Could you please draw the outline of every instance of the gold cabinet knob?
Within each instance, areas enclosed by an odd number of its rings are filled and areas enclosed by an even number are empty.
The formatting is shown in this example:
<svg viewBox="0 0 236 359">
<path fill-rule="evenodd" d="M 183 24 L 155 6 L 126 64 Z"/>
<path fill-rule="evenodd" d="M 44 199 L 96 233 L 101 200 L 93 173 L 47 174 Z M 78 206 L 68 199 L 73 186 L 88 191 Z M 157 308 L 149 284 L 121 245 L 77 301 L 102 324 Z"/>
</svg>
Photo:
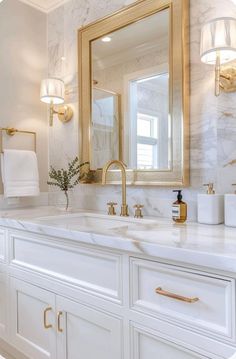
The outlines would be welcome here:
<svg viewBox="0 0 236 359">
<path fill-rule="evenodd" d="M 144 206 L 140 204 L 136 204 L 135 206 L 134 204 L 135 212 L 134 217 L 137 218 L 143 218 L 142 209 L 143 207 L 144 209 Z"/>
<path fill-rule="evenodd" d="M 115 206 L 118 204 L 114 202 L 109 202 L 107 203 L 108 207 L 108 215 L 116 215 Z"/>
</svg>

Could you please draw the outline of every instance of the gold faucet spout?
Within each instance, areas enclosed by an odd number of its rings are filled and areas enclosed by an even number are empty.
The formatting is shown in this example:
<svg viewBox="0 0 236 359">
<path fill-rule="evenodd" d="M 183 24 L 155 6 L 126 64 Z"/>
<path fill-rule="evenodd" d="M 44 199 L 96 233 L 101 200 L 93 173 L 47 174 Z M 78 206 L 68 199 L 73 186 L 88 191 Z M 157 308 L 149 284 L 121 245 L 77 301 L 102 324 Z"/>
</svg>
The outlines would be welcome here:
<svg viewBox="0 0 236 359">
<path fill-rule="evenodd" d="M 109 169 L 112 165 L 116 165 L 120 168 L 122 176 L 122 197 L 121 216 L 129 216 L 128 211 L 128 206 L 126 200 L 126 170 L 125 166 L 123 162 L 118 160 L 111 160 L 110 162 L 109 160 L 103 168 L 102 175 L 102 184 L 104 185 L 106 184 L 107 174 L 107 173 Z"/>
</svg>

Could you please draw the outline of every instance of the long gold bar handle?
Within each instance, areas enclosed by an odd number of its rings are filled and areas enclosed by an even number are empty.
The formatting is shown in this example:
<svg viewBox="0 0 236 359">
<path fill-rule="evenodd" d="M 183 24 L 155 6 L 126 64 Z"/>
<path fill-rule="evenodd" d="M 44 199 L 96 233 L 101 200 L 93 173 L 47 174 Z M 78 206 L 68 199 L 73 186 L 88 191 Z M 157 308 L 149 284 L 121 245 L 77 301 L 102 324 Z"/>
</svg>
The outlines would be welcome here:
<svg viewBox="0 0 236 359">
<path fill-rule="evenodd" d="M 49 329 L 52 328 L 52 324 L 47 324 L 47 313 L 50 311 L 52 311 L 52 307 L 47 307 L 44 311 L 44 327 L 45 329 Z"/>
<path fill-rule="evenodd" d="M 194 297 L 195 298 L 190 298 L 178 295 L 174 293 L 169 292 L 164 290 L 160 287 L 159 287 L 157 288 L 156 288 L 155 292 L 160 295 L 168 297 L 174 299 L 189 303 L 194 303 L 200 300 L 198 299 L 200 298 Z"/>
<path fill-rule="evenodd" d="M 63 332 L 63 329 L 61 327 L 61 318 L 63 314 L 62 310 L 61 312 L 60 310 L 57 315 L 57 322 L 58 332 Z"/>
</svg>

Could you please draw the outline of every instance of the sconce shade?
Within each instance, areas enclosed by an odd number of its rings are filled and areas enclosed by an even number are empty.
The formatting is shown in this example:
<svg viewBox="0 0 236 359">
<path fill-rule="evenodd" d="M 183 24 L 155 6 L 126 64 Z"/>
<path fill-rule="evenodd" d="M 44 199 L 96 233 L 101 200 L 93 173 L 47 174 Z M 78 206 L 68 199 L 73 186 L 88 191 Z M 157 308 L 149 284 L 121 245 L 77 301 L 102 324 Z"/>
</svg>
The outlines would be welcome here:
<svg viewBox="0 0 236 359">
<path fill-rule="evenodd" d="M 40 97 L 41 101 L 45 103 L 50 104 L 56 105 L 64 103 L 65 87 L 64 82 L 60 79 L 52 78 L 48 78 L 41 81 Z"/>
<path fill-rule="evenodd" d="M 215 19 L 205 24 L 202 29 L 201 36 L 201 44 L 200 49 L 201 61 L 208 64 L 216 64 L 217 55 L 219 55 L 221 64 L 234 60 L 236 57 L 236 19 L 228 17 Z"/>
</svg>

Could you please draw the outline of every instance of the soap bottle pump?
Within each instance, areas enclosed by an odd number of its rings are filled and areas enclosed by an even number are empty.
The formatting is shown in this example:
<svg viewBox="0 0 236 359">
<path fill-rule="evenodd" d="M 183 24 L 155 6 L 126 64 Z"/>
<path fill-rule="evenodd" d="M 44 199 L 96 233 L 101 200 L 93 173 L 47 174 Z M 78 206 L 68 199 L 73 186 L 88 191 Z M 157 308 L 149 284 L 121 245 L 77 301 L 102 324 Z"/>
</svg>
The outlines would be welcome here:
<svg viewBox="0 0 236 359">
<path fill-rule="evenodd" d="M 205 184 L 202 186 L 207 186 L 207 192 L 204 194 L 198 194 L 198 222 L 204 224 L 210 224 L 214 225 L 223 223 L 224 221 L 224 199 L 223 195 L 217 194 L 215 192 L 213 183 L 207 183 L 209 184 Z"/>
<path fill-rule="evenodd" d="M 172 219 L 177 223 L 183 223 L 186 221 L 187 217 L 187 205 L 186 203 L 182 201 L 182 190 L 173 190 L 173 192 L 177 192 L 177 201 L 174 202 L 172 206 Z"/>
</svg>

